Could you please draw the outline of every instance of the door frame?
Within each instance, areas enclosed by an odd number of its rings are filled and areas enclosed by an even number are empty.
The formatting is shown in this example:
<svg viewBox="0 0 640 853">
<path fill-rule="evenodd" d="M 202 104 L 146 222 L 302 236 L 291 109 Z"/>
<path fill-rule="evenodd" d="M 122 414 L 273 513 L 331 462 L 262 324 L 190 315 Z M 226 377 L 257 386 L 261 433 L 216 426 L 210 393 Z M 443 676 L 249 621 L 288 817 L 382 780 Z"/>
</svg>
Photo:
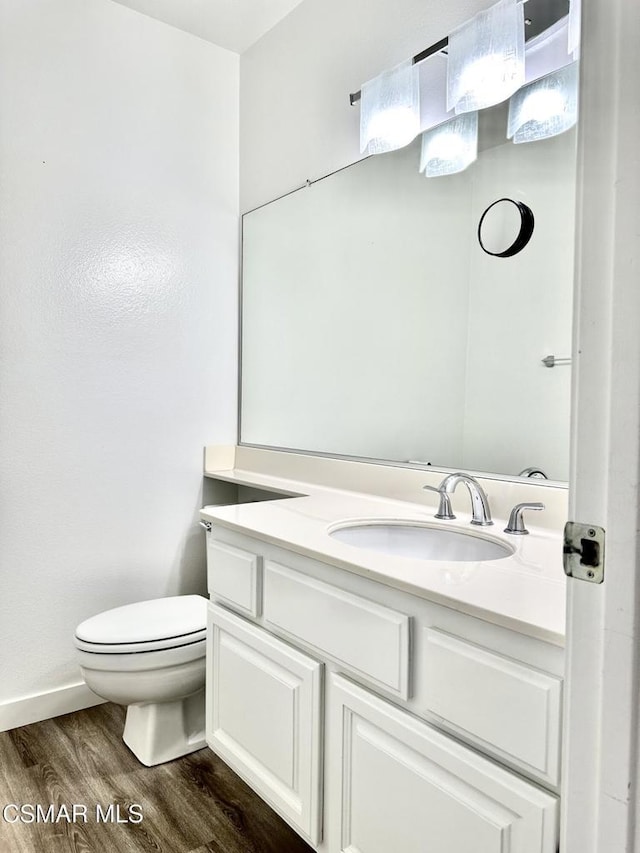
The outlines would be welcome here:
<svg viewBox="0 0 640 853">
<path fill-rule="evenodd" d="M 567 662 L 561 848 L 562 853 L 640 853 L 639 752 L 640 585 L 639 528 L 640 487 L 640 95 L 640 3 L 636 0 L 582 0 L 582 49 L 576 233 L 576 283 L 574 317 L 571 466 L 569 519 L 603 527 L 606 532 L 604 582 L 600 585 L 568 578 L 567 631 Z"/>
</svg>

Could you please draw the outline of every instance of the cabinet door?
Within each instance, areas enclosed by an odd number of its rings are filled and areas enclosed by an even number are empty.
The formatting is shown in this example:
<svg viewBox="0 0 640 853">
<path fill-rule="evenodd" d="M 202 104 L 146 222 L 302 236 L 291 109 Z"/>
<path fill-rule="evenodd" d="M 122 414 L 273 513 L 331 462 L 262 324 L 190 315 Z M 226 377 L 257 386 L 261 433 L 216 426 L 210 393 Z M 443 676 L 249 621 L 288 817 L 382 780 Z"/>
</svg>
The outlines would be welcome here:
<svg viewBox="0 0 640 853">
<path fill-rule="evenodd" d="M 209 746 L 306 839 L 316 846 L 321 838 L 321 791 L 322 779 L 321 756 L 321 685 L 322 665 L 260 629 L 214 604 L 210 604 L 208 625 L 206 734 Z"/>
<path fill-rule="evenodd" d="M 555 853 L 557 846 L 557 799 L 400 710 L 339 676 L 332 676 L 329 699 L 329 774 L 332 784 L 329 808 L 342 816 L 332 822 L 331 851 L 350 853 L 427 853 Z"/>
<path fill-rule="evenodd" d="M 257 617 L 260 610 L 260 583 L 262 558 L 251 552 L 216 540 L 210 532 L 207 536 L 207 564 L 208 588 L 211 598 L 249 617 Z"/>
</svg>

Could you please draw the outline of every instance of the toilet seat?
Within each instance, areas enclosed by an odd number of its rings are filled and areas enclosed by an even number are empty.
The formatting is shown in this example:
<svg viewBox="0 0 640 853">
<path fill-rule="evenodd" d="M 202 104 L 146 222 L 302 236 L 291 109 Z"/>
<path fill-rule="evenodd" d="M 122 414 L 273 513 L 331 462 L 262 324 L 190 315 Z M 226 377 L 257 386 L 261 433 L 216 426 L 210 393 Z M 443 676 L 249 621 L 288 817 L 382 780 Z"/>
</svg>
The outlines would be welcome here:
<svg viewBox="0 0 640 853">
<path fill-rule="evenodd" d="M 206 637 L 206 622 L 207 600 L 197 595 L 184 595 L 143 601 L 105 611 L 82 622 L 75 631 L 74 642 L 78 650 L 98 655 L 118 655 L 137 654 L 202 645 Z M 195 653 L 195 648 L 184 654 Z"/>
<path fill-rule="evenodd" d="M 91 648 L 84 648 L 78 647 L 77 655 L 80 666 L 85 670 L 93 670 L 102 672 L 125 673 L 153 671 L 160 674 L 165 669 L 204 660 L 206 651 L 206 640 L 202 639 L 195 642 L 184 645 L 153 650 L 141 649 L 131 653 L 95 651 Z"/>
<path fill-rule="evenodd" d="M 190 645 L 194 645 L 200 642 L 204 642 L 206 638 L 206 628 L 191 635 L 185 635 L 158 640 L 145 643 L 115 643 L 111 644 L 101 643 L 92 643 L 74 637 L 74 643 L 77 649 L 94 654 L 136 654 L 150 652 L 165 651 Z"/>
</svg>

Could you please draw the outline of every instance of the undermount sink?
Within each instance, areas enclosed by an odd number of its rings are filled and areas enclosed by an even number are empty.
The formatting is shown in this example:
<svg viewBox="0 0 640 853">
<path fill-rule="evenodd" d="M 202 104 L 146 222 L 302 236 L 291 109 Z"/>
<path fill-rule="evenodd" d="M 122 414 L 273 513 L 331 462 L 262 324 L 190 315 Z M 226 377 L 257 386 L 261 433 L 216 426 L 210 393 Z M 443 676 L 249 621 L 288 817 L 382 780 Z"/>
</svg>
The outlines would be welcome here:
<svg viewBox="0 0 640 853">
<path fill-rule="evenodd" d="M 387 521 L 381 522 L 363 521 L 336 526 L 329 530 L 329 535 L 336 540 L 354 547 L 376 551 L 396 556 L 435 561 L 460 561 L 471 562 L 497 560 L 511 556 L 515 551 L 507 545 L 475 534 L 430 527 L 418 523 Z"/>
</svg>

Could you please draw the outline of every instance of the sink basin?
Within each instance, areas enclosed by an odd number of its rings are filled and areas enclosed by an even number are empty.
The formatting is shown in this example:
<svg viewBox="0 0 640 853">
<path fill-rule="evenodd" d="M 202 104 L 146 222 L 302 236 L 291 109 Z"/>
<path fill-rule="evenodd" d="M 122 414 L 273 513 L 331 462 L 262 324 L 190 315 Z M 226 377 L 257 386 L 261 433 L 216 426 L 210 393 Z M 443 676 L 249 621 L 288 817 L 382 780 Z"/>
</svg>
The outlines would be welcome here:
<svg viewBox="0 0 640 853">
<path fill-rule="evenodd" d="M 351 546 L 371 550 L 396 556 L 435 561 L 461 561 L 472 562 L 502 559 L 512 555 L 515 551 L 505 544 L 473 534 L 431 527 L 409 522 L 364 522 L 340 525 L 330 530 L 329 534 L 332 538 Z"/>
</svg>

